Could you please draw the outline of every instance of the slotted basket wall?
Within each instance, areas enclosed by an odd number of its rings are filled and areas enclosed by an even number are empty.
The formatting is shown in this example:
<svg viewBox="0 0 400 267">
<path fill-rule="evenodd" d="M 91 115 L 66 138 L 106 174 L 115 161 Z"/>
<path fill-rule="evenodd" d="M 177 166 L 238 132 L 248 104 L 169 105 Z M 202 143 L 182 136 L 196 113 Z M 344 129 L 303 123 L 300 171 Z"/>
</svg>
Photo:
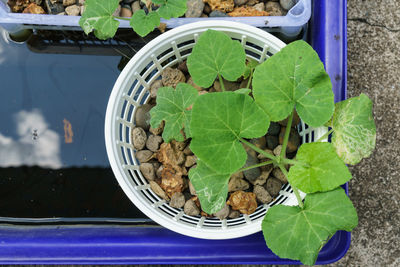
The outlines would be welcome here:
<svg viewBox="0 0 400 267">
<path fill-rule="evenodd" d="M 140 210 L 153 220 L 163 226 L 179 233 L 194 237 L 209 239 L 225 239 L 245 236 L 261 230 L 261 222 L 268 208 L 276 204 L 295 205 L 297 201 L 289 185 L 283 185 L 279 195 L 271 204 L 259 205 L 256 211 L 250 215 L 242 215 L 238 218 L 221 220 L 217 218 L 207 218 L 199 216 L 189 216 L 183 213 L 183 210 L 170 207 L 166 201 L 161 199 L 152 192 L 148 183 L 139 170 L 139 163 L 136 159 L 130 133 L 135 125 L 134 116 L 137 108 L 149 100 L 149 94 L 148 90 L 153 81 L 161 78 L 162 69 L 172 66 L 186 59 L 200 34 L 207 29 L 212 29 L 224 32 L 234 39 L 239 40 L 245 49 L 247 57 L 262 62 L 285 46 L 283 42 L 270 34 L 260 29 L 240 23 L 225 21 L 207 21 L 193 23 L 178 27 L 163 34 L 151 41 L 132 58 L 121 73 L 116 82 L 112 91 L 106 111 L 105 130 L 106 147 L 110 163 L 117 180 L 128 197 Z M 311 142 L 321 136 L 327 131 L 323 128 L 313 129 L 301 123 L 298 128 L 303 142 Z"/>
</svg>

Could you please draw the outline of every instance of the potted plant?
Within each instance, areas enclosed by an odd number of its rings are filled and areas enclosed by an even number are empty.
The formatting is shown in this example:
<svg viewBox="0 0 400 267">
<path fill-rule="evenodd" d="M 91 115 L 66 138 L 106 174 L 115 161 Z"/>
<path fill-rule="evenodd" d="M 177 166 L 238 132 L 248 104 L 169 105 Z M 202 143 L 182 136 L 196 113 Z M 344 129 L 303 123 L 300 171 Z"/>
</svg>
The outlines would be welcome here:
<svg viewBox="0 0 400 267">
<path fill-rule="evenodd" d="M 372 114 L 372 103 L 365 94 L 334 104 L 331 82 L 316 52 L 305 41 L 296 41 L 284 47 L 265 61 L 260 57 L 260 63 L 250 60 L 252 54 L 244 49 L 242 44 L 221 31 L 205 30 L 196 34 L 197 41 L 187 58 L 186 65 L 191 81 L 187 83 L 178 83 L 187 80 L 178 74 L 173 75 L 174 81 L 161 81 L 166 87 L 158 87 L 156 91 L 156 105 L 149 111 L 153 137 L 162 132 L 162 141 L 158 138 L 158 145 L 164 141 L 164 146 L 156 149 L 156 157 L 163 166 L 160 181 L 142 166 L 154 159 L 154 154 L 136 156 L 142 164 L 138 167 L 151 186 L 136 185 L 137 190 L 150 189 L 167 201 L 155 202 L 155 209 L 169 201 L 172 207 L 173 197 L 186 185 L 176 177 L 188 176 L 198 199 L 190 199 L 185 203 L 184 212 L 188 203 L 195 203 L 202 208 L 202 221 L 227 209 L 240 211 L 247 220 L 261 201 L 255 193 L 238 190 L 228 195 L 229 182 L 235 174 L 269 166 L 279 171 L 273 175 L 289 182 L 296 200 L 292 206 L 276 205 L 269 207 L 262 221 L 262 229 L 268 247 L 279 257 L 299 260 L 305 264 L 311 265 L 315 263 L 319 250 L 337 230 L 351 231 L 358 223 L 356 211 L 341 186 L 352 178 L 345 164 L 356 164 L 363 158 L 370 155 L 375 145 L 375 126 Z M 329 131 L 310 143 L 302 143 L 295 155 L 287 156 L 289 139 L 292 134 L 292 124 L 296 115 L 310 127 L 329 127 Z M 281 134 L 282 145 L 273 152 L 260 148 L 254 140 L 266 135 L 271 123 L 286 120 L 286 126 Z M 176 155 L 180 144 L 196 157 L 196 166 L 192 165 L 187 175 Z M 131 123 L 133 139 L 130 148 L 137 149 L 147 136 Z M 262 161 L 252 165 L 247 161 L 253 150 Z M 133 96 L 132 104 L 144 98 L 144 90 Z M 253 183 L 253 190 L 264 190 L 269 183 L 264 184 Z M 227 84 L 242 79 L 242 86 L 233 89 Z M 110 130 L 107 126 L 113 124 L 111 115 L 106 118 L 106 136 Z M 183 211 L 173 218 L 177 222 L 184 215 Z M 121 185 L 126 192 L 131 189 L 127 184 Z M 140 208 L 147 209 L 144 204 L 136 201 Z M 330 135 L 332 143 L 323 142 Z M 117 163 L 110 158 L 113 169 Z M 174 66 L 172 61 L 163 66 Z M 170 227 L 170 223 L 165 221 L 165 226 Z M 110 139 L 106 148 L 110 150 Z M 231 26 L 240 28 L 241 24 Z M 123 82 L 117 81 L 116 87 Z M 142 65 L 146 62 L 135 62 Z"/>
</svg>

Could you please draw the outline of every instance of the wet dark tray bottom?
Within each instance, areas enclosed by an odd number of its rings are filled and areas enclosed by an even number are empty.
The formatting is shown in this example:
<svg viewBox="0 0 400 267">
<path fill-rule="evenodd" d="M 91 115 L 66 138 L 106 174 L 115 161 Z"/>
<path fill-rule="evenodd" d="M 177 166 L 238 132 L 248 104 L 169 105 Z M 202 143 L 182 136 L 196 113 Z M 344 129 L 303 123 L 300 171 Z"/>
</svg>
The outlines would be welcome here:
<svg viewBox="0 0 400 267">
<path fill-rule="evenodd" d="M 55 170 L 38 167 L 18 167 L 0 168 L 0 217 L 31 218 L 46 218 L 59 217 L 82 218 L 86 217 L 101 218 L 107 217 L 114 218 L 147 218 L 129 200 L 125 195 L 114 177 L 111 168 L 94 167 L 64 168 Z"/>
</svg>

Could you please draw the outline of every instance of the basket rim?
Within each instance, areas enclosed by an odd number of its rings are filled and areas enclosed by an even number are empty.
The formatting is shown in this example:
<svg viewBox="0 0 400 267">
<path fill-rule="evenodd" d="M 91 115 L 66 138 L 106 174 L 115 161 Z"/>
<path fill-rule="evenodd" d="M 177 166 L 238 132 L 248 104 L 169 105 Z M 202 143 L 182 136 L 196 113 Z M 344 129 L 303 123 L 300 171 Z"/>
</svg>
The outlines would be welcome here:
<svg viewBox="0 0 400 267">
<path fill-rule="evenodd" d="M 225 31 L 240 32 L 244 35 L 255 37 L 267 41 L 273 42 L 278 50 L 282 49 L 286 44 L 274 36 L 260 29 L 245 24 L 228 21 L 214 20 L 210 21 L 197 22 L 181 26 L 168 31 L 152 40 L 135 54 L 126 66 L 117 79 L 110 95 L 107 107 L 105 121 L 105 139 L 107 154 L 114 174 L 119 184 L 132 203 L 136 205 L 144 214 L 159 224 L 171 230 L 188 236 L 206 239 L 227 239 L 241 237 L 261 231 L 261 220 L 249 222 L 235 227 L 222 229 L 204 228 L 189 226 L 184 223 L 178 221 L 174 221 L 172 217 L 165 219 L 166 215 L 163 214 L 154 207 L 140 201 L 133 193 L 134 188 L 127 182 L 122 165 L 117 161 L 118 147 L 115 140 L 117 140 L 114 129 L 114 120 L 118 117 L 116 111 L 117 104 L 121 97 L 124 86 L 129 78 L 130 71 L 135 67 L 136 63 L 146 57 L 151 57 L 152 51 L 159 44 L 167 41 L 172 42 L 176 36 L 182 36 L 182 33 L 192 34 L 195 32 L 200 33 L 208 29 L 220 30 Z M 298 204 L 297 203 L 284 203 L 287 204 Z M 289 202 L 294 200 L 289 198 Z"/>
</svg>

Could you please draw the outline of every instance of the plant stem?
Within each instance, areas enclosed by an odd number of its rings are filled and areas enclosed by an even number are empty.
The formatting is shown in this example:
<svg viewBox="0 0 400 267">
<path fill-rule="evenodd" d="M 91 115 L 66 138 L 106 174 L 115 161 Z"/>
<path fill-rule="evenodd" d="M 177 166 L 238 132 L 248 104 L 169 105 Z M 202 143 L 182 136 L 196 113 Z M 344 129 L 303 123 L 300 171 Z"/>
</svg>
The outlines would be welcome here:
<svg viewBox="0 0 400 267">
<path fill-rule="evenodd" d="M 265 157 L 270 159 L 274 161 L 275 162 L 277 162 L 277 158 L 274 156 L 266 152 L 249 142 L 242 138 L 239 138 L 240 141 L 257 152 L 260 154 L 264 155 Z"/>
<path fill-rule="evenodd" d="M 251 169 L 267 165 L 271 164 L 275 161 L 271 160 L 270 160 L 268 161 L 262 162 L 258 164 L 253 165 L 248 167 L 245 167 L 237 171 L 240 172 L 245 171 Z"/>
<path fill-rule="evenodd" d="M 220 74 L 218 74 L 219 80 L 221 87 L 222 91 L 224 92 L 225 91 L 225 87 L 223 81 L 223 80 Z"/>
<path fill-rule="evenodd" d="M 117 16 L 113 16 L 117 19 L 130 21 L 132 19 L 130 18 Z"/>
<path fill-rule="evenodd" d="M 304 205 L 301 199 L 300 194 L 297 188 L 291 184 L 291 186 L 295 195 L 299 205 L 302 210 L 304 206 Z M 278 165 L 281 170 L 288 180 L 288 173 L 283 164 L 280 164 Z"/>
<path fill-rule="evenodd" d="M 320 142 L 324 139 L 328 137 L 334 130 L 332 127 L 331 129 L 318 139 L 316 142 Z"/>
<path fill-rule="evenodd" d="M 281 159 L 281 162 L 284 164 L 296 165 L 297 164 L 305 167 L 309 167 L 310 166 L 306 163 L 300 161 L 284 158 L 285 159 Z"/>
<path fill-rule="evenodd" d="M 284 159 L 286 156 L 286 149 L 288 141 L 291 128 L 293 118 L 294 110 L 293 110 L 289 116 L 286 128 L 283 142 L 282 147 L 282 149 L 280 155 L 280 159 Z"/>
<path fill-rule="evenodd" d="M 250 90 L 250 86 L 253 74 L 254 69 L 251 69 L 249 78 L 246 88 L 249 88 Z"/>
</svg>

